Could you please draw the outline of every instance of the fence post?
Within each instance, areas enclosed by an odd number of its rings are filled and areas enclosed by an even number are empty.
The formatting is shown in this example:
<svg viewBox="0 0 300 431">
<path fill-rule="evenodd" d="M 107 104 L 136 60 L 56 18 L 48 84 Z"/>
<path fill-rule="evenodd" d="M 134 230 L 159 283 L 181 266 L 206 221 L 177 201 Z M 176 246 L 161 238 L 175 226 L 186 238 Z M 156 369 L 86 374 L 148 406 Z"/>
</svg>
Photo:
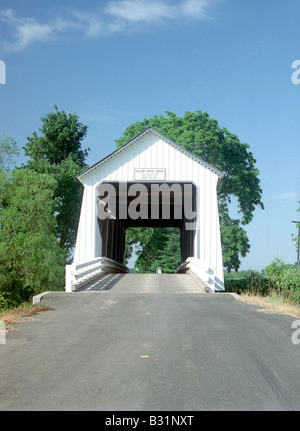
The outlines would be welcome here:
<svg viewBox="0 0 300 431">
<path fill-rule="evenodd" d="M 72 292 L 73 284 L 73 265 L 66 265 L 65 278 L 65 291 L 68 292 Z"/>
<path fill-rule="evenodd" d="M 0 320 L 0 344 L 6 344 L 6 325 L 4 321 Z"/>
</svg>

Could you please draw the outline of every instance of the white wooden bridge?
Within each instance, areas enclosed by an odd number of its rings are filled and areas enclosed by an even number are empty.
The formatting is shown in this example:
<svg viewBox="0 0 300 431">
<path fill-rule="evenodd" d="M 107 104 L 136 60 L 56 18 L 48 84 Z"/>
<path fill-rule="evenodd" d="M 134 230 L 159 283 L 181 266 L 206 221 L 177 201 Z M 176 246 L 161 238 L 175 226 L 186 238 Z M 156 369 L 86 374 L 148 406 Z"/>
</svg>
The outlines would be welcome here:
<svg viewBox="0 0 300 431">
<path fill-rule="evenodd" d="M 84 186 L 82 205 L 73 264 L 66 267 L 66 291 L 76 291 L 100 278 L 106 273 L 128 273 L 129 269 L 125 265 L 125 235 L 127 227 L 176 227 L 180 229 L 181 263 L 176 273 L 189 273 L 201 286 L 206 292 L 224 291 L 224 281 L 217 196 L 217 184 L 223 174 L 217 169 L 187 151 L 152 128 L 149 128 L 77 176 Z"/>
</svg>

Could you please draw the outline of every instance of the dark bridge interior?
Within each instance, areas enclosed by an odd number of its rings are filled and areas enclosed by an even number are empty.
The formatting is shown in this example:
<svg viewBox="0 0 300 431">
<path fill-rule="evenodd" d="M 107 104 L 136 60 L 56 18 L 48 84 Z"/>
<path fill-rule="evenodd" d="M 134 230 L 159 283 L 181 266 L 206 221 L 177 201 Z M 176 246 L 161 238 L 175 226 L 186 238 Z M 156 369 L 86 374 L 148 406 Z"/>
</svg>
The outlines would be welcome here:
<svg viewBox="0 0 300 431">
<path fill-rule="evenodd" d="M 191 216 L 191 212 L 196 213 L 196 186 L 190 182 L 175 183 L 171 182 L 130 182 L 126 183 L 110 181 L 104 182 L 98 187 L 97 200 L 98 224 L 102 241 L 102 255 L 123 264 L 125 260 L 125 232 L 128 227 L 176 227 L 180 229 L 181 257 L 181 262 L 194 255 L 194 246 L 195 228 L 193 224 L 196 220 L 196 215 Z M 160 185 L 162 191 L 158 192 Z M 101 215 L 98 208 L 102 210 Z"/>
</svg>

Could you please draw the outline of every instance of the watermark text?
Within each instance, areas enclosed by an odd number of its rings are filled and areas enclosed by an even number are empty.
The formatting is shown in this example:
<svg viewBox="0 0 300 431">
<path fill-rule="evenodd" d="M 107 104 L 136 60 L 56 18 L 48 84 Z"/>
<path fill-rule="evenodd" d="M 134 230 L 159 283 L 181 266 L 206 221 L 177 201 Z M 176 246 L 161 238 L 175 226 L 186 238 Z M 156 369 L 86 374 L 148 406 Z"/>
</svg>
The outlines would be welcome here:
<svg viewBox="0 0 300 431">
<path fill-rule="evenodd" d="M 292 83 L 296 85 L 300 84 L 300 60 L 294 60 L 292 64 L 292 69 L 297 69 L 292 73 L 291 80 L 292 78 Z"/>
<path fill-rule="evenodd" d="M 293 330 L 294 328 L 295 330 L 292 334 L 292 335 L 291 339 L 293 344 L 297 345 L 300 344 L 300 320 L 294 320 L 291 326 Z"/>
<path fill-rule="evenodd" d="M 168 220 L 172 219 L 177 220 L 184 220 L 186 230 L 192 230 L 196 229 L 197 215 L 195 208 L 195 195 L 192 183 L 179 184 L 181 183 L 154 183 L 146 185 L 138 182 L 128 186 L 127 182 L 120 182 L 116 188 L 114 184 L 108 183 L 102 183 L 98 188 L 97 216 L 100 220 L 111 219 L 128 219 L 135 220 L 139 219 L 146 220 Z"/>
<path fill-rule="evenodd" d="M 0 84 L 6 84 L 6 65 L 4 61 L 0 60 Z"/>
</svg>

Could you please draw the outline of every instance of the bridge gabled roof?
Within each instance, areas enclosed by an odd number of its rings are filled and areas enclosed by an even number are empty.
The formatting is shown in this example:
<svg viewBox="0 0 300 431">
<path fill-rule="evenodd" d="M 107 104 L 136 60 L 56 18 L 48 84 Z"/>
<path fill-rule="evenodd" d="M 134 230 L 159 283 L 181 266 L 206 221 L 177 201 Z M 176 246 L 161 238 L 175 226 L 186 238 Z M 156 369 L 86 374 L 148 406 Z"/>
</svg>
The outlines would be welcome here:
<svg viewBox="0 0 300 431">
<path fill-rule="evenodd" d="M 101 165 L 109 160 L 122 151 L 127 148 L 139 139 L 148 133 L 152 133 L 158 137 L 159 139 L 163 140 L 170 145 L 185 155 L 203 166 L 216 174 L 220 178 L 224 176 L 224 173 L 218 169 L 201 159 L 196 156 L 182 147 L 159 132 L 153 128 L 149 127 L 124 144 L 108 155 L 99 161 L 88 168 L 76 177 L 81 181 L 82 176 L 88 175 L 92 171 L 97 168 Z"/>
</svg>

